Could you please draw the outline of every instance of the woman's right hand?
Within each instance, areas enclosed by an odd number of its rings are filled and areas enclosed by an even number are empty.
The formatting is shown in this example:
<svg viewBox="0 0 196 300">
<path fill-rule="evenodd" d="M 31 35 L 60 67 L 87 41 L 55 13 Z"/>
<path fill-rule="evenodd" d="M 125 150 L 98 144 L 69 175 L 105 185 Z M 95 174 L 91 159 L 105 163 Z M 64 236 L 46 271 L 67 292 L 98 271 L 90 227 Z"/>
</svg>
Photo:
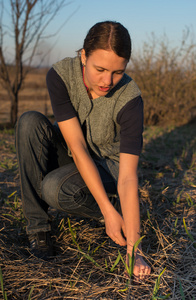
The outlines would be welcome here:
<svg viewBox="0 0 196 300">
<path fill-rule="evenodd" d="M 110 212 L 109 212 L 104 216 L 105 222 L 106 232 L 107 234 L 115 243 L 121 245 L 119 246 L 124 246 L 127 244 L 125 239 L 122 234 L 122 231 L 125 237 L 125 227 L 123 219 L 121 215 L 112 207 Z"/>
</svg>

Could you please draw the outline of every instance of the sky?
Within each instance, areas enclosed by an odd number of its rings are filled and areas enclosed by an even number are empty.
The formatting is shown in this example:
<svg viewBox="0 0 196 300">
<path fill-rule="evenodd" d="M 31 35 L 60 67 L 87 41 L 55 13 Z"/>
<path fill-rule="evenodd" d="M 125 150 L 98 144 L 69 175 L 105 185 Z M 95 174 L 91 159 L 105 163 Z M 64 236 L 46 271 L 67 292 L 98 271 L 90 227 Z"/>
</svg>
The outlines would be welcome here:
<svg viewBox="0 0 196 300">
<path fill-rule="evenodd" d="M 132 39 L 133 53 L 137 53 L 138 49 L 142 47 L 143 43 L 147 41 L 153 32 L 158 38 L 165 34 L 174 45 L 178 45 L 182 39 L 182 33 L 188 26 L 195 35 L 196 33 L 196 0 L 112 0 L 66 0 L 70 3 L 63 9 L 58 14 L 48 27 L 46 32 L 51 33 L 55 32 L 57 28 L 67 20 L 67 21 L 56 37 L 49 39 L 43 46 L 43 50 L 51 45 L 55 46 L 47 59 L 50 65 L 51 64 L 63 58 L 68 56 L 72 57 L 76 55 L 76 51 L 82 47 L 84 38 L 91 26 L 100 21 L 109 20 L 119 21 L 128 29 Z"/>
<path fill-rule="evenodd" d="M 132 39 L 133 47 L 133 52 L 142 46 L 143 42 L 147 41 L 153 32 L 158 37 L 163 36 L 165 33 L 169 40 L 177 45 L 179 44 L 182 39 L 182 32 L 188 27 L 196 33 L 196 0 L 114 0 L 74 0 L 71 4 L 66 7 L 63 12 L 59 15 L 51 26 L 60 20 L 69 16 L 72 12 L 76 11 L 68 21 L 67 23 L 59 33 L 57 42 L 52 55 L 51 60 L 57 60 L 67 56 L 75 56 L 75 51 L 81 48 L 83 44 L 83 41 L 90 27 L 94 25 L 97 22 L 107 20 L 113 20 L 121 22 L 129 31 Z"/>
</svg>

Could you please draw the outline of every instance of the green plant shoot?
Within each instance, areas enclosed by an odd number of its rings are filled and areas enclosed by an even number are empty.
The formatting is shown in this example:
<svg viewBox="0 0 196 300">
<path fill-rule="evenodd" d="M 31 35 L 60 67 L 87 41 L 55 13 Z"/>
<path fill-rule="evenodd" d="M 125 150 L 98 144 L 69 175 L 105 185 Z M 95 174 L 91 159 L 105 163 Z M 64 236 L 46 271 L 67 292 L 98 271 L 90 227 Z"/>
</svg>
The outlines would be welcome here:
<svg viewBox="0 0 196 300">
<path fill-rule="evenodd" d="M 193 243 L 194 248 L 196 248 L 196 244 L 194 239 L 190 232 L 188 230 L 186 225 L 185 218 L 183 218 L 183 222 L 185 230 L 190 239 Z"/>
<path fill-rule="evenodd" d="M 166 269 L 165 267 L 164 269 L 159 275 L 155 282 L 155 284 L 152 297 L 151 300 L 166 299 L 168 299 L 170 295 L 171 294 L 167 294 L 166 296 L 158 296 L 158 292 L 160 287 L 160 283 L 161 277 L 165 271 Z"/>
<path fill-rule="evenodd" d="M 3 295 L 3 299 L 6 300 L 7 300 L 7 293 L 4 291 L 3 278 L 1 267 L 0 268 L 0 275 L 1 287 Z"/>
</svg>

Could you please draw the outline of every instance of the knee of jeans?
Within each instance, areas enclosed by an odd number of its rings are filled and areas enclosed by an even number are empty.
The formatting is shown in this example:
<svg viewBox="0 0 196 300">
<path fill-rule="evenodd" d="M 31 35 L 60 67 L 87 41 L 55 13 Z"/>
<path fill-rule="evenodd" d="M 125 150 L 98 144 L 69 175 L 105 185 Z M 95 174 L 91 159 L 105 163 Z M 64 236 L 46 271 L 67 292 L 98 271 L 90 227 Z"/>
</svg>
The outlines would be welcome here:
<svg viewBox="0 0 196 300">
<path fill-rule="evenodd" d="M 34 135 L 38 128 L 38 132 L 42 132 L 43 124 L 46 124 L 47 120 L 48 121 L 46 117 L 42 114 L 40 112 L 34 111 L 30 111 L 23 113 L 19 119 L 16 126 L 16 135 L 18 139 L 25 141 L 27 137 L 29 139 L 30 137 Z"/>
<path fill-rule="evenodd" d="M 86 185 L 73 164 L 72 164 L 59 168 L 49 173 L 44 179 L 42 183 L 42 199 L 52 207 L 61 207 L 69 203 L 73 202 L 78 202 L 78 199 L 81 199 L 81 194 L 82 190 L 86 188 Z"/>
<path fill-rule="evenodd" d="M 41 118 L 42 114 L 38 112 L 34 111 L 30 111 L 23 113 L 20 117 L 17 123 L 16 129 L 17 127 L 18 132 L 21 136 L 21 137 L 27 134 L 29 135 L 30 131 L 31 133 L 34 127 L 35 127 L 37 123 Z"/>
</svg>

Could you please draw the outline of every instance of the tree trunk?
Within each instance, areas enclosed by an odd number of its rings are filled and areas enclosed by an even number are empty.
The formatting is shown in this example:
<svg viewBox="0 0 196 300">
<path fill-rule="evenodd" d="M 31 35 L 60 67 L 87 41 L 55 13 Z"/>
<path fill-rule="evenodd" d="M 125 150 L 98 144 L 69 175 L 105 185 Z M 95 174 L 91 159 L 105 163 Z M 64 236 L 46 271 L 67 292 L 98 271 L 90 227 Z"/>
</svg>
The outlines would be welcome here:
<svg viewBox="0 0 196 300">
<path fill-rule="evenodd" d="M 10 122 L 13 127 L 15 125 L 17 121 L 18 109 L 18 92 L 17 94 L 13 94 L 11 97 L 11 105 L 10 118 Z"/>
</svg>

